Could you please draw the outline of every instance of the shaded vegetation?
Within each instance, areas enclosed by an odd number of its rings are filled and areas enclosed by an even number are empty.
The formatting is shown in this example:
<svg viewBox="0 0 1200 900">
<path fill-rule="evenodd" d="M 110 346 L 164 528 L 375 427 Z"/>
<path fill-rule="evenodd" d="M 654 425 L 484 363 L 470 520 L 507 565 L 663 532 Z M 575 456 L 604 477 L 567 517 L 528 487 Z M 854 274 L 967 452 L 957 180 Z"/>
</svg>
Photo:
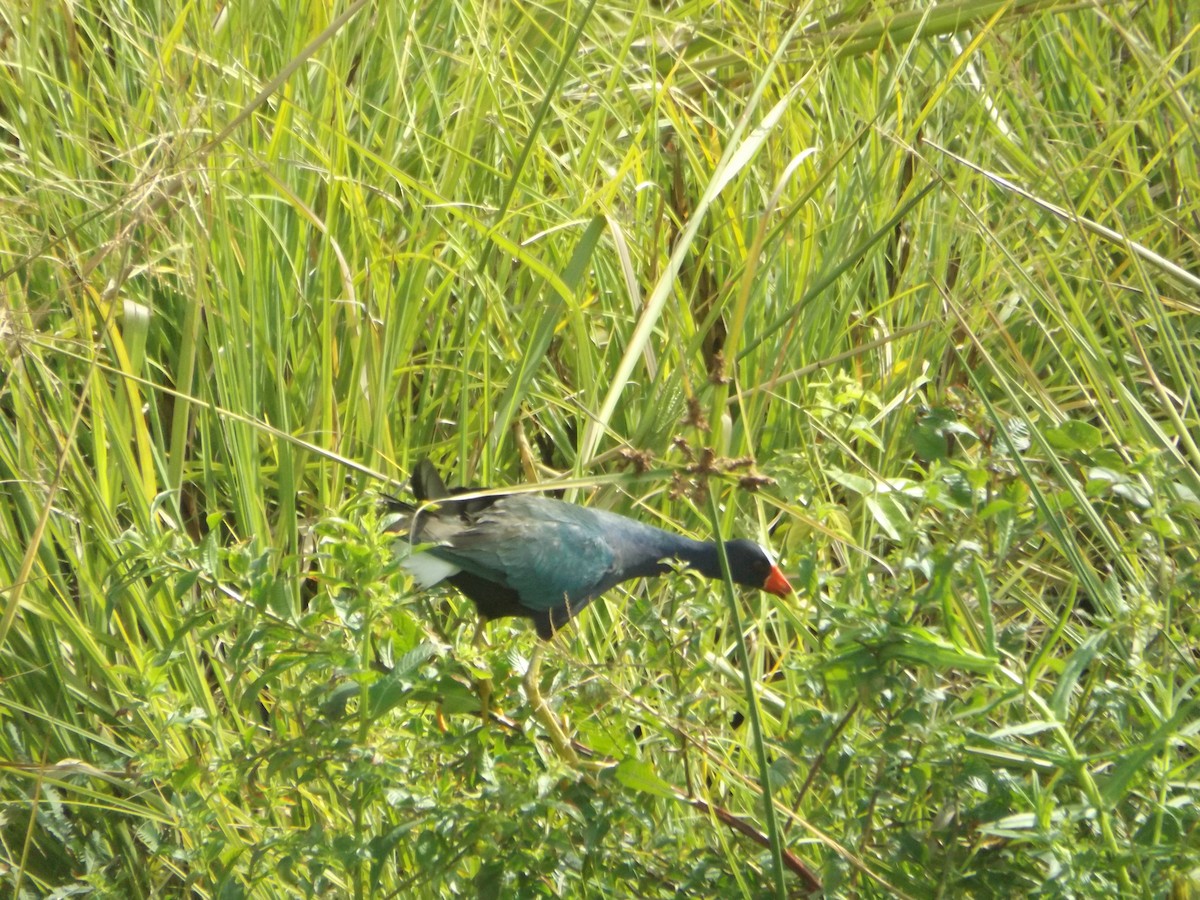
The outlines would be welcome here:
<svg viewBox="0 0 1200 900">
<path fill-rule="evenodd" d="M 350 4 L 342 11 L 252 1 L 244 4 L 18 5 L 0 10 L 0 587 L 0 883 L 10 896 L 803 896 L 817 879 L 828 896 L 1186 896 L 1198 887 L 1196 596 L 1200 583 L 1200 371 L 1199 16 L 1187 3 L 968 2 L 935 5 Z M 771 543 L 799 592 L 793 603 L 679 575 L 611 593 L 550 646 L 544 686 L 584 759 L 568 766 L 527 714 L 520 685 L 536 637 L 516 622 L 490 625 L 491 647 L 474 646 L 470 602 L 451 594 L 417 595 L 393 559 L 376 499 L 427 454 L 464 484 L 551 481 L 567 497 L 700 537 L 738 534 Z M 501 712 L 482 724 L 477 684 L 488 678 Z"/>
</svg>

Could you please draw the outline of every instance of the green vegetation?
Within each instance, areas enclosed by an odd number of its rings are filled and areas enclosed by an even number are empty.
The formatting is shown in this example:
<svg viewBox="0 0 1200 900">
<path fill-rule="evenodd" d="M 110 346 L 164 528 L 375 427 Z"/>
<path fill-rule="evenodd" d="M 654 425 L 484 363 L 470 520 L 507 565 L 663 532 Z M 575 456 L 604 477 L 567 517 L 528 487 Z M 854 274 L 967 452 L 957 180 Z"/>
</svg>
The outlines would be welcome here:
<svg viewBox="0 0 1200 900">
<path fill-rule="evenodd" d="M 576 3 L 119 4 L 85 1 L 0 8 L 0 894 L 25 897 L 801 896 L 816 877 L 829 896 L 1188 896 L 1200 887 L 1198 596 L 1200 589 L 1200 8 L 1188 3 L 979 2 L 816 5 Z M 565 476 L 570 497 L 694 535 L 768 536 L 799 592 L 792 603 L 680 575 L 615 591 L 546 649 L 543 685 L 582 758 L 570 766 L 529 716 L 520 682 L 536 637 L 512 621 L 490 625 L 491 647 L 474 647 L 471 604 L 442 592 L 418 596 L 392 558 L 378 503 L 427 454 L 456 482 L 500 485 Z M 482 725 L 476 684 L 489 677 L 497 716 Z"/>
</svg>

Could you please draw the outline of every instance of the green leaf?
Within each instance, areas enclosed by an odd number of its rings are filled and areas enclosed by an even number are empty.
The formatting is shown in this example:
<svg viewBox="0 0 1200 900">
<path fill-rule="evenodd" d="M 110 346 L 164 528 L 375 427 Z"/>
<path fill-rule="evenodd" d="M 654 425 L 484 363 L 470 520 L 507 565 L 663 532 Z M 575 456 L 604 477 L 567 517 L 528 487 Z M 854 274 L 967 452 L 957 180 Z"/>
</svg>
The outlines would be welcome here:
<svg viewBox="0 0 1200 900">
<path fill-rule="evenodd" d="M 832 466 L 827 468 L 827 474 L 834 481 L 857 494 L 866 496 L 875 493 L 876 489 L 875 482 L 865 477 L 853 474 Z"/>
<path fill-rule="evenodd" d="M 397 661 L 390 674 L 395 675 L 406 675 L 411 673 L 439 652 L 439 648 L 433 643 L 427 641 L 419 644 L 411 650 L 403 654 Z"/>
<path fill-rule="evenodd" d="M 773 761 L 768 771 L 768 776 L 773 790 L 780 790 L 791 780 L 798 768 L 791 758 L 786 756 L 782 756 Z"/>
<path fill-rule="evenodd" d="M 1022 722 L 993 731 L 988 735 L 989 739 L 999 742 L 1013 736 L 1028 736 L 1061 727 L 1062 723 L 1057 721 L 1033 720 L 1026 722 Z"/>
<path fill-rule="evenodd" d="M 1150 491 L 1142 484 L 1121 472 L 1102 467 L 1091 467 L 1088 471 L 1088 491 L 1093 494 L 1108 493 L 1144 509 L 1151 507 L 1153 497 Z"/>
<path fill-rule="evenodd" d="M 328 719 L 336 721 L 345 717 L 347 704 L 361 693 L 361 686 L 355 681 L 343 681 L 334 687 L 323 700 L 320 706 L 321 713 Z"/>
<path fill-rule="evenodd" d="M 471 687 L 450 676 L 446 675 L 439 678 L 436 684 L 437 700 L 443 711 L 448 714 L 476 713 L 480 711 L 481 701 L 477 692 Z"/>
<path fill-rule="evenodd" d="M 970 428 L 959 421 L 953 410 L 943 407 L 938 407 L 928 411 L 911 431 L 909 437 L 915 451 L 920 458 L 926 461 L 943 460 L 949 457 L 948 448 L 953 445 L 949 439 L 953 436 L 963 437 L 972 441 L 976 440 L 976 435 Z"/>
<path fill-rule="evenodd" d="M 1091 424 L 1077 420 L 1070 420 L 1057 426 L 1048 429 L 1044 432 L 1044 436 L 1048 443 L 1057 450 L 1068 451 L 1090 452 L 1099 447 L 1102 439 L 1102 434 L 1100 430 Z"/>
<path fill-rule="evenodd" d="M 436 646 L 428 642 L 424 642 L 401 656 L 388 674 L 370 686 L 368 690 L 368 718 L 373 721 L 405 701 L 412 694 L 413 686 L 410 674 L 438 652 Z"/>
<path fill-rule="evenodd" d="M 898 658 L 939 669 L 960 669 L 984 674 L 993 671 L 999 661 L 955 646 L 925 629 L 913 627 L 891 629 L 888 634 L 889 640 L 882 649 L 882 658 Z"/>
<path fill-rule="evenodd" d="M 1070 696 L 1083 673 L 1092 662 L 1107 641 L 1108 633 L 1101 632 L 1090 635 L 1069 657 L 1050 700 L 1050 707 L 1058 719 L 1063 721 L 1067 720 Z"/>
<path fill-rule="evenodd" d="M 369 720 L 375 721 L 387 712 L 401 704 L 411 692 L 412 688 L 411 682 L 404 678 L 393 673 L 368 687 L 368 702 L 367 715 Z"/>
<path fill-rule="evenodd" d="M 172 599 L 179 600 L 193 588 L 201 574 L 199 570 L 192 570 L 185 573 L 173 582 Z"/>
<path fill-rule="evenodd" d="M 996 499 L 989 503 L 976 514 L 979 518 L 985 520 L 995 517 L 1004 513 L 1008 513 L 1016 509 L 1015 504 L 1008 500 L 1004 499 Z"/>
<path fill-rule="evenodd" d="M 637 791 L 668 799 L 678 799 L 678 792 L 669 784 L 660 778 L 649 763 L 635 758 L 629 757 L 620 762 L 615 770 L 616 779 L 626 787 Z"/>
<path fill-rule="evenodd" d="M 906 512 L 893 496 L 887 495 L 876 495 L 866 497 L 865 502 L 875 521 L 892 540 L 899 542 L 902 538 L 902 528 L 908 524 L 908 518 Z"/>
<path fill-rule="evenodd" d="M 1187 703 L 1180 706 L 1172 717 L 1160 725 L 1152 736 L 1145 740 L 1141 746 L 1131 748 L 1120 756 L 1120 761 L 1106 778 L 1100 779 L 1101 795 L 1106 802 L 1107 808 L 1112 809 L 1125 797 L 1129 783 L 1140 773 L 1145 773 L 1147 765 L 1152 757 L 1161 752 L 1166 743 L 1173 739 L 1181 725 L 1195 714 L 1197 703 Z"/>
</svg>

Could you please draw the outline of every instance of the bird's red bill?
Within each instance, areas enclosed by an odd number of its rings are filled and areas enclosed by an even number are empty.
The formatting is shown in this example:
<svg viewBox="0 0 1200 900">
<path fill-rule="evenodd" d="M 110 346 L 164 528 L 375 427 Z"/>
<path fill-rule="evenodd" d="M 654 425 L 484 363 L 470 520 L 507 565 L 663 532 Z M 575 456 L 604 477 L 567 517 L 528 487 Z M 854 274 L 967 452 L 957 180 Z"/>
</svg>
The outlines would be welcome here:
<svg viewBox="0 0 1200 900">
<path fill-rule="evenodd" d="M 768 575 L 763 585 L 763 590 L 778 596 L 789 596 L 792 592 L 792 587 L 778 566 L 773 566 Z"/>
</svg>

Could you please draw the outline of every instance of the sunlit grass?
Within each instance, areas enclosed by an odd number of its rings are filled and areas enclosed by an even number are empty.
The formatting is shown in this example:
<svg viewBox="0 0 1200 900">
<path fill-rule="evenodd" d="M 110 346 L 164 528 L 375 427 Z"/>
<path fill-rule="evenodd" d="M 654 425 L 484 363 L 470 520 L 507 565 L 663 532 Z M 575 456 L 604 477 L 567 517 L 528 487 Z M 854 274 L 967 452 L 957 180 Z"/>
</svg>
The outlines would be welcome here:
<svg viewBox="0 0 1200 900">
<path fill-rule="evenodd" d="M 0 785 L 0 879 L 28 897 L 88 888 L 103 896 L 798 895 L 818 880 L 830 896 L 1163 895 L 1193 890 L 1197 879 L 1195 615 L 1200 474 L 1196 330 L 1200 277 L 1195 14 L 1180 4 L 1066 5 L 1040 2 L 899 7 L 365 5 L 341 24 L 322 9 L 233 3 L 209 20 L 197 7 L 80 5 L 0 13 L 0 274 L 5 362 L 0 390 Z M 471 604 L 445 594 L 417 595 L 393 561 L 375 502 L 427 454 L 458 484 L 569 480 L 568 497 L 698 536 L 743 534 L 771 543 L 798 589 L 796 603 L 745 593 L 731 610 L 720 586 L 683 575 L 611 593 L 550 646 L 543 687 L 584 754 L 582 770 L 563 763 L 529 715 L 519 685 L 536 637 L 509 620 L 489 626 L 491 647 L 474 647 Z M 499 716 L 481 728 L 476 680 L 492 677 Z M 704 477 L 704 451 L 754 462 Z M 759 756 L 743 678 L 749 672 L 764 748 Z M 770 777 L 777 829 L 768 823 L 760 786 Z"/>
</svg>

